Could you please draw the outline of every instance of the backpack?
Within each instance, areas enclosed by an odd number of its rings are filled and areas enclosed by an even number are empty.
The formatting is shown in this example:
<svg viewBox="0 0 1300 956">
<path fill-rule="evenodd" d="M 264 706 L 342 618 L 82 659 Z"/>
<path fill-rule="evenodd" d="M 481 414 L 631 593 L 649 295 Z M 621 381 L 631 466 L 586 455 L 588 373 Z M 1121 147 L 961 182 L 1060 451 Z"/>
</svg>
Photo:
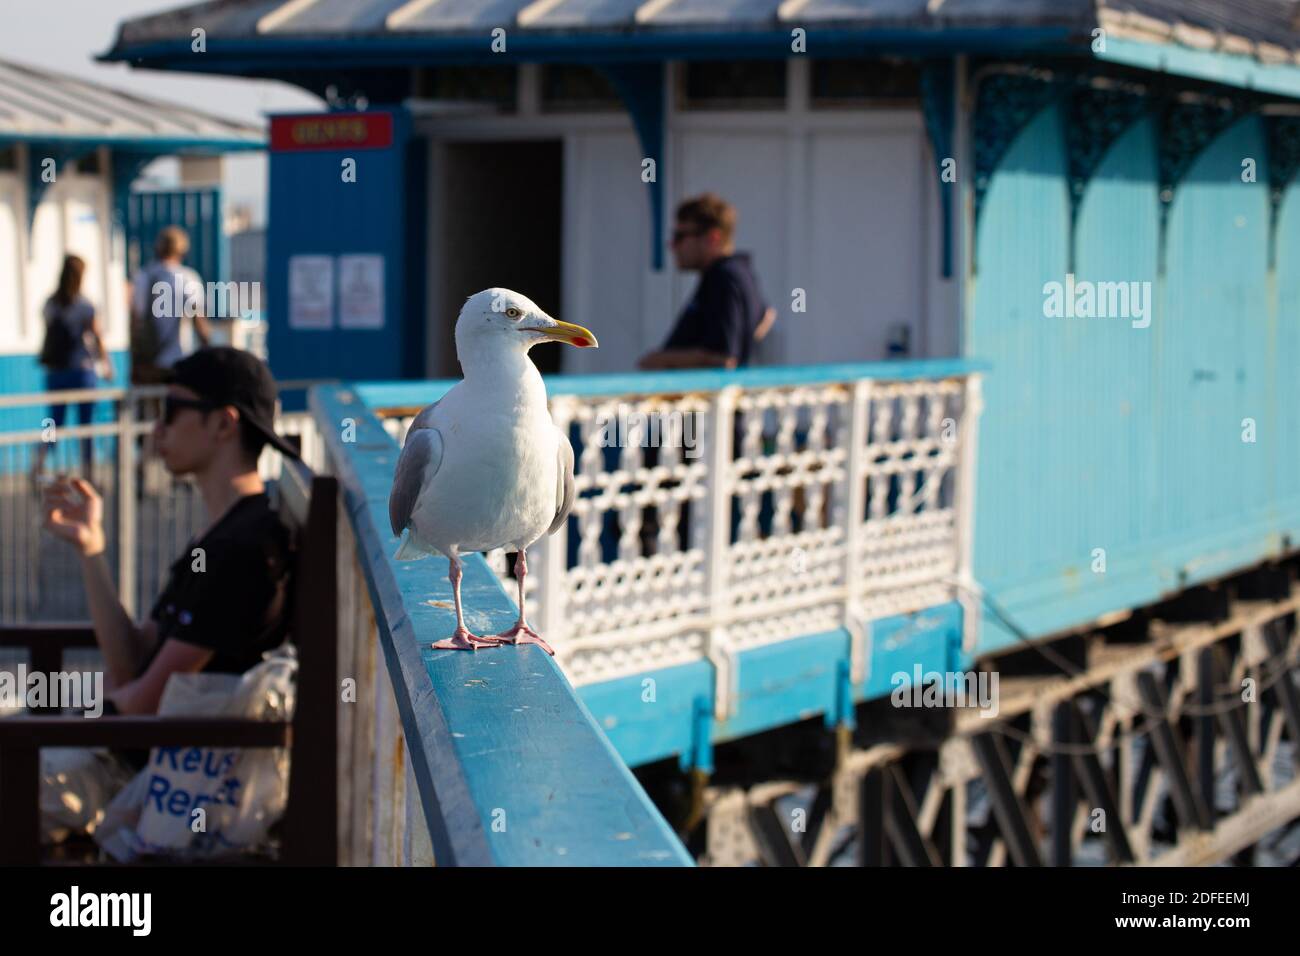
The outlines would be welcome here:
<svg viewBox="0 0 1300 956">
<path fill-rule="evenodd" d="M 132 320 L 130 334 L 130 351 L 132 371 L 132 380 L 138 384 L 153 384 L 165 379 L 165 371 L 157 368 L 157 362 L 164 349 L 180 332 L 179 322 L 170 335 L 165 337 L 159 327 L 157 317 L 153 315 L 151 310 L 146 310 L 144 314 Z M 156 262 L 146 268 L 142 281 L 150 288 L 162 276 Z M 171 273 L 167 269 L 166 274 L 170 277 Z"/>
<path fill-rule="evenodd" d="M 152 315 L 146 314 L 131 323 L 130 348 L 132 367 L 141 368 L 155 365 L 162 348 L 162 340 Z"/>
<path fill-rule="evenodd" d="M 62 369 L 67 367 L 71 359 L 77 339 L 61 311 L 47 319 L 44 339 L 38 360 L 41 365 L 49 369 Z"/>
</svg>

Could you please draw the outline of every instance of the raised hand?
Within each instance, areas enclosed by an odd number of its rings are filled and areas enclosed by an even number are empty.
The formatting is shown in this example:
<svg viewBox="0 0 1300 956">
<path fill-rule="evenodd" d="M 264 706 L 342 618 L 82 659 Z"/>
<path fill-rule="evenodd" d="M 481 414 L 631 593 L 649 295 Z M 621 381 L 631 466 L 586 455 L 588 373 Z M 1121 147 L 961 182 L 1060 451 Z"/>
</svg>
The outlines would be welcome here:
<svg viewBox="0 0 1300 956">
<path fill-rule="evenodd" d="M 69 542 L 84 556 L 91 556 L 102 552 L 106 545 L 103 523 L 103 499 L 88 482 L 79 478 L 61 476 L 44 490 L 43 499 L 44 527 L 57 537 Z"/>
</svg>

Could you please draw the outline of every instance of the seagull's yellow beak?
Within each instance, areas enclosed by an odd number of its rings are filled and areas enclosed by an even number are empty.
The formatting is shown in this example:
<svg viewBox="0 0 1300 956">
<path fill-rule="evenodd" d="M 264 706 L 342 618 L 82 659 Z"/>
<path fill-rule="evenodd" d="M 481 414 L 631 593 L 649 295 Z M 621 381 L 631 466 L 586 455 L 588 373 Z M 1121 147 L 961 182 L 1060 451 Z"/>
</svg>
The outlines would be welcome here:
<svg viewBox="0 0 1300 956">
<path fill-rule="evenodd" d="M 553 319 L 554 325 L 528 327 L 524 330 L 539 333 L 544 340 L 563 342 L 581 348 L 598 348 L 598 343 L 594 334 L 582 326 Z"/>
</svg>

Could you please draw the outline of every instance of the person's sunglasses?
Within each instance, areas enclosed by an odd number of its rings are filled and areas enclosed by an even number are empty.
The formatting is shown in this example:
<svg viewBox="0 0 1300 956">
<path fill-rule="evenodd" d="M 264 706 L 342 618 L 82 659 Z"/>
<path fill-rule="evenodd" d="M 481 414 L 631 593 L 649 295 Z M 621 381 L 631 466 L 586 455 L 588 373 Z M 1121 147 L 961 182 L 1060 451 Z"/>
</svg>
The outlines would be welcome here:
<svg viewBox="0 0 1300 956">
<path fill-rule="evenodd" d="M 696 230 L 676 228 L 671 232 L 671 242 L 675 244 L 686 238 L 697 236 L 701 234 L 702 230 L 694 229 Z"/>
<path fill-rule="evenodd" d="M 185 409 L 194 409 L 204 411 L 210 411 L 221 406 L 206 400 L 185 398 L 168 394 L 164 397 L 162 419 L 164 425 L 170 426 L 179 412 Z"/>
</svg>

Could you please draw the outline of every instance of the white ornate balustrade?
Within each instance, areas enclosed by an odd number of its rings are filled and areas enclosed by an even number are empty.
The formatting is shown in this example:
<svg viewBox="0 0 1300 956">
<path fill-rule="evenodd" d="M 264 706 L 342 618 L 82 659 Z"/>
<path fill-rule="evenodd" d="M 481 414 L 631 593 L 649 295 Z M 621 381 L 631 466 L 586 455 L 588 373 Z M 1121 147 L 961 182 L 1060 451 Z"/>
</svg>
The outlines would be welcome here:
<svg viewBox="0 0 1300 956">
<path fill-rule="evenodd" d="M 969 573 L 979 374 L 967 371 L 920 378 L 902 364 L 869 367 L 873 376 L 824 380 L 830 369 L 781 370 L 786 381 L 808 372 L 809 383 L 749 384 L 758 373 L 741 373 L 725 387 L 666 390 L 667 376 L 653 376 L 654 390 L 636 391 L 637 376 L 621 376 L 626 392 L 610 394 L 579 377 L 550 379 L 552 418 L 574 438 L 577 496 L 568 526 L 529 549 L 528 617 L 551 642 L 574 685 L 588 684 L 708 658 L 718 666 L 721 688 L 735 652 L 843 627 L 854 637 L 854 679 L 859 681 L 871 620 L 957 601 L 967 604 Z M 514 596 L 504 553 L 487 556 Z M 386 426 L 400 441 L 411 418 L 386 418 Z M 966 613 L 967 643 L 973 637 L 974 613 Z"/>
</svg>

